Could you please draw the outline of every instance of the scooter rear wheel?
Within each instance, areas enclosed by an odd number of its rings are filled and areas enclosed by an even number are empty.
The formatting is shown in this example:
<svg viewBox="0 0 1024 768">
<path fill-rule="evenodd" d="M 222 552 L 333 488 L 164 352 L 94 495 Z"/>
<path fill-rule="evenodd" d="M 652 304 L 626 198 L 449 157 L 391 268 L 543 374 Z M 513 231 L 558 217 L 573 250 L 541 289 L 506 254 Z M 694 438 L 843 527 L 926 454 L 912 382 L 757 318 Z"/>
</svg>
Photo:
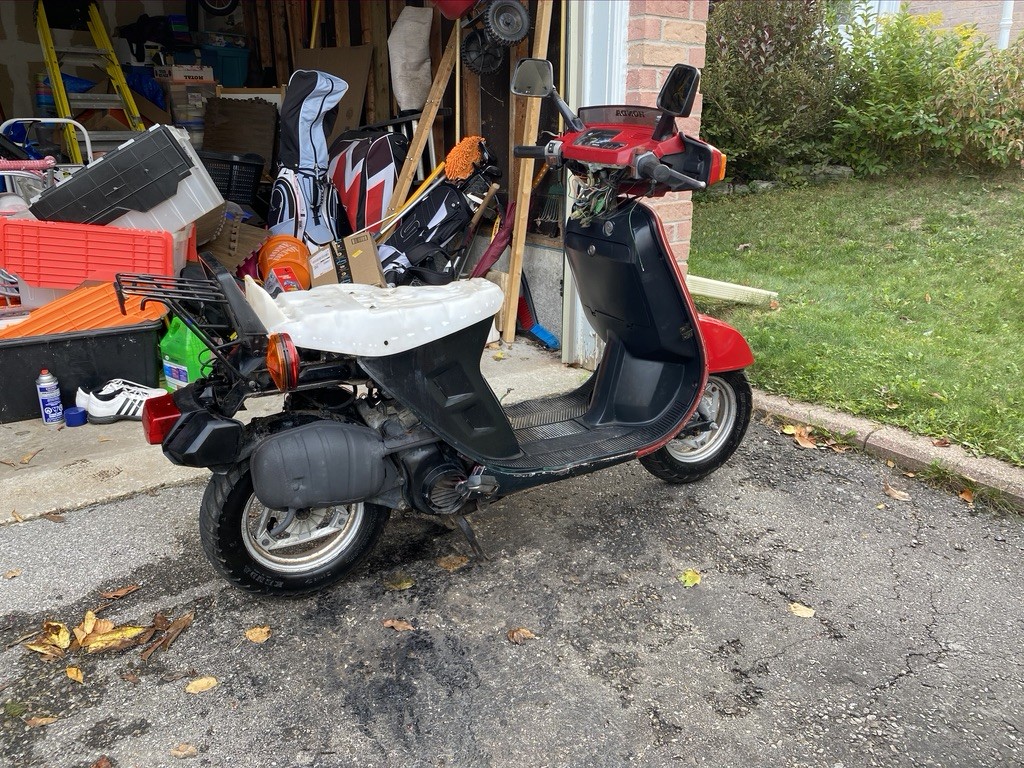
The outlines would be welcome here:
<svg viewBox="0 0 1024 768">
<path fill-rule="evenodd" d="M 750 421 L 752 410 L 752 395 L 750 386 L 742 370 L 710 375 L 702 399 L 701 408 L 716 424 L 718 428 L 674 439 L 660 449 L 640 459 L 641 464 L 656 477 L 670 483 L 691 483 L 706 477 L 729 459 L 742 441 Z"/>
<path fill-rule="evenodd" d="M 208 484 L 200 510 L 200 537 L 206 555 L 217 570 L 233 584 L 248 591 L 280 596 L 296 596 L 320 590 L 341 580 L 363 562 L 381 536 L 390 513 L 386 507 L 362 503 L 302 511 L 290 518 L 284 513 L 265 509 L 255 495 L 248 463 L 244 461 L 225 474 L 215 474 Z"/>
</svg>

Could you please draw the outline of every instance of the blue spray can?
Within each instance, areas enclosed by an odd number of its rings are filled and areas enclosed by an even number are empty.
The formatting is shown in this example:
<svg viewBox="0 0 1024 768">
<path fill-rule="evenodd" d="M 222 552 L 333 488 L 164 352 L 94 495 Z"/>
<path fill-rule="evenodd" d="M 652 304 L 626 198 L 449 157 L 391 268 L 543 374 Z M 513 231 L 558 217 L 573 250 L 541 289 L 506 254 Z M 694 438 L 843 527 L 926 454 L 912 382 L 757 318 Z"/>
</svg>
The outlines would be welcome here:
<svg viewBox="0 0 1024 768">
<path fill-rule="evenodd" d="M 64 420 L 58 379 L 46 369 L 43 369 L 36 381 L 37 394 L 44 423 L 49 424 L 61 424 Z"/>
</svg>

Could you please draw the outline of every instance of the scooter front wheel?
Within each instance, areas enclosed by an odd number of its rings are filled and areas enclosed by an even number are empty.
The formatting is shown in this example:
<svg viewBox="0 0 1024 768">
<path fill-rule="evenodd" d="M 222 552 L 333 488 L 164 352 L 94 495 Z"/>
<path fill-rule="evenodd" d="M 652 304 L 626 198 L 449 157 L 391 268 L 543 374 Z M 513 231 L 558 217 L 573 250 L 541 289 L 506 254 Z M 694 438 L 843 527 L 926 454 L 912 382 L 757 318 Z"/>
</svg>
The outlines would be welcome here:
<svg viewBox="0 0 1024 768">
<path fill-rule="evenodd" d="M 710 375 L 698 409 L 698 417 L 714 422 L 713 428 L 674 439 L 660 449 L 640 459 L 641 464 L 656 477 L 670 483 L 690 483 L 702 479 L 718 468 L 730 458 L 744 438 L 752 413 L 752 395 L 750 386 L 742 370 Z"/>
<path fill-rule="evenodd" d="M 343 579 L 364 560 L 381 536 L 390 513 L 389 508 L 362 503 L 298 511 L 292 514 L 264 508 L 255 495 L 248 463 L 244 461 L 225 474 L 214 474 L 207 487 L 200 510 L 200 538 L 207 557 L 217 570 L 233 584 L 249 591 L 278 596 L 296 596 L 320 590 Z"/>
</svg>

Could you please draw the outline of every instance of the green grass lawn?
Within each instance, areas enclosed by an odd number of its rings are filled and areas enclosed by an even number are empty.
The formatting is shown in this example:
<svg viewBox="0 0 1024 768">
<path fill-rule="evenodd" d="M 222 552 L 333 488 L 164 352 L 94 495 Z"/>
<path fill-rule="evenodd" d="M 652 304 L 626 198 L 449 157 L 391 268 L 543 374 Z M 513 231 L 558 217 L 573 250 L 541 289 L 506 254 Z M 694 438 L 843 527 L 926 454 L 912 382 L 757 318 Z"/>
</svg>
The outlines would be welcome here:
<svg viewBox="0 0 1024 768">
<path fill-rule="evenodd" d="M 866 180 L 696 201 L 690 271 L 696 275 L 779 291 L 777 310 L 717 306 L 710 311 L 736 325 L 747 336 L 757 360 L 750 373 L 756 387 L 802 400 L 819 403 L 935 437 L 946 437 L 976 452 L 1024 465 L 1024 173 L 1016 171 L 989 177 L 957 178 L 953 175 Z"/>
</svg>

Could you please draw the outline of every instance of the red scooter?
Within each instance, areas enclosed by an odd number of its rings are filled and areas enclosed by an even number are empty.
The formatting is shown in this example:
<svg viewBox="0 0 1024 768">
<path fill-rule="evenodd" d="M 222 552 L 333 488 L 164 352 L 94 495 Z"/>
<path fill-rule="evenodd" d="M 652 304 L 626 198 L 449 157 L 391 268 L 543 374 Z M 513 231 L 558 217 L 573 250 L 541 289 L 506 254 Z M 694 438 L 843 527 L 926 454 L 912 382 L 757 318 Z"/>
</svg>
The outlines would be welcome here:
<svg viewBox="0 0 1024 768">
<path fill-rule="evenodd" d="M 163 302 L 205 340 L 215 359 L 211 375 L 179 391 L 147 402 L 143 418 L 147 438 L 177 464 L 207 467 L 214 471 L 200 508 L 201 542 L 212 564 L 233 584 L 257 592 L 290 596 L 319 589 L 343 578 L 365 558 L 379 538 L 392 510 L 413 510 L 455 522 L 477 552 L 482 554 L 466 516 L 478 506 L 526 489 L 637 459 L 656 476 L 673 484 L 697 481 L 724 463 L 741 443 L 751 415 L 751 391 L 742 370 L 754 360 L 739 332 L 696 311 L 657 217 L 639 198 L 702 188 L 724 177 L 724 157 L 710 145 L 676 131 L 675 118 L 690 113 L 700 72 L 677 64 L 660 93 L 657 109 L 628 106 L 590 107 L 575 115 L 555 91 L 549 62 L 526 59 L 515 70 L 514 93 L 554 99 L 569 130 L 541 147 L 515 147 L 515 154 L 567 168 L 582 184 L 565 232 L 565 248 L 589 322 L 606 344 L 603 359 L 589 381 L 570 393 L 503 407 L 480 373 L 479 362 L 502 292 L 482 278 L 443 285 L 385 289 L 364 285 L 333 285 L 271 297 L 249 279 L 244 295 L 231 275 L 211 261 L 205 279 L 120 275 L 117 290 Z M 279 392 L 287 393 L 281 413 L 243 425 L 233 417 L 248 397 Z"/>
</svg>

